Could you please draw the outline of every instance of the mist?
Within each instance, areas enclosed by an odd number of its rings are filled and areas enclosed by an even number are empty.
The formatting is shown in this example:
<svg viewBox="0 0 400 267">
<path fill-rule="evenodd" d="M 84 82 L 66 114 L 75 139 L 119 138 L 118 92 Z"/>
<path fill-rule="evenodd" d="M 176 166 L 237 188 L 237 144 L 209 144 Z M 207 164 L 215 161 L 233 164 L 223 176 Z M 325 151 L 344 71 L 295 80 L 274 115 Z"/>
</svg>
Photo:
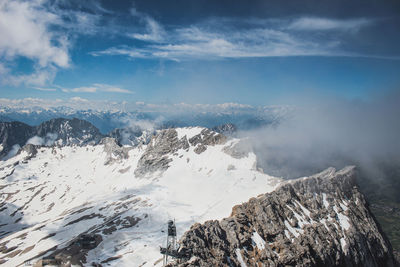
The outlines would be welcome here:
<svg viewBox="0 0 400 267">
<path fill-rule="evenodd" d="M 27 140 L 26 144 L 39 145 L 44 145 L 49 146 L 53 145 L 56 140 L 58 136 L 57 133 L 47 133 L 45 137 L 34 136 Z"/>
<path fill-rule="evenodd" d="M 258 164 L 266 173 L 288 179 L 310 175 L 330 167 L 341 168 L 347 165 L 355 165 L 370 178 L 377 179 L 386 179 L 385 168 L 389 166 L 400 167 L 400 92 L 392 92 L 385 95 L 362 101 L 336 98 L 312 97 L 299 96 L 296 98 L 298 102 L 293 112 L 279 123 L 250 131 L 241 131 L 238 135 L 248 137 L 258 158 Z"/>
</svg>

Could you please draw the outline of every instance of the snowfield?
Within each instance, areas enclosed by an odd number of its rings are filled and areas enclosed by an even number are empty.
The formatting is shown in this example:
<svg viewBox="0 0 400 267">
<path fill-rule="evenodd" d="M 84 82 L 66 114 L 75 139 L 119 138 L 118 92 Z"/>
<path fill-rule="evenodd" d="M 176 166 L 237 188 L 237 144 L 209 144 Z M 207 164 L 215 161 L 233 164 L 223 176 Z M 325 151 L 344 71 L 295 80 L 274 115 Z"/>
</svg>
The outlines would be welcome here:
<svg viewBox="0 0 400 267">
<path fill-rule="evenodd" d="M 200 154 L 194 152 L 195 147 L 190 145 L 188 149 L 181 149 L 168 156 L 171 161 L 167 170 L 163 172 L 159 171 L 145 177 L 135 177 L 134 172 L 142 155 L 146 150 L 146 145 L 123 148 L 129 150 L 126 158 L 105 150 L 105 145 L 87 146 L 39 147 L 36 155 L 30 159 L 27 152 L 23 152 L 5 161 L 0 161 L 0 264 L 7 266 L 23 266 L 27 263 L 33 263 L 56 250 L 60 250 L 70 247 L 82 233 L 92 233 L 101 237 L 98 246 L 87 253 L 85 265 L 90 266 L 93 262 L 109 266 L 161 266 L 163 260 L 158 247 L 165 245 L 166 235 L 166 222 L 170 219 L 176 219 L 178 238 L 196 222 L 201 223 L 211 219 L 221 219 L 230 215 L 232 207 L 262 193 L 270 192 L 278 186 L 281 180 L 263 173 L 256 169 L 256 156 L 251 152 L 240 158 L 231 156 L 224 152 L 226 147 L 231 147 L 238 143 L 239 139 L 229 139 L 225 144 L 210 146 Z M 201 132 L 201 127 L 177 129 L 179 139 L 191 137 Z M 255 234 L 255 242 L 262 247 L 262 241 Z"/>
</svg>

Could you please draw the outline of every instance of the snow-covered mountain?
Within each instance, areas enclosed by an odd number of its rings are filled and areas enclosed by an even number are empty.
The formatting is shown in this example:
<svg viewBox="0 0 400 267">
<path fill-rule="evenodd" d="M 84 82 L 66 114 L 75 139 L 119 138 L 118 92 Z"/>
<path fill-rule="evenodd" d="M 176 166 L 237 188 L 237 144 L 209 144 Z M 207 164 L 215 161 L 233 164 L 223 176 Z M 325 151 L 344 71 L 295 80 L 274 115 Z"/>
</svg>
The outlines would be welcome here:
<svg viewBox="0 0 400 267">
<path fill-rule="evenodd" d="M 111 138 L 105 138 L 97 145 L 51 147 L 27 145 L 16 156 L 0 163 L 1 175 L 0 185 L 1 191 L 0 262 L 8 266 L 18 266 L 27 261 L 33 262 L 46 255 L 53 254 L 74 263 L 85 262 L 89 265 L 93 262 L 98 263 L 107 262 L 114 266 L 147 266 L 160 265 L 159 245 L 164 244 L 165 235 L 164 231 L 166 221 L 175 218 L 180 235 L 194 223 L 228 216 L 232 206 L 245 201 L 252 196 L 271 191 L 280 183 L 280 179 L 269 176 L 256 169 L 255 155 L 248 151 L 236 150 L 241 140 L 235 139 L 227 140 L 224 136 L 203 128 L 181 128 L 160 131 L 148 144 L 134 147 L 121 147 Z M 92 250 L 77 249 L 82 234 L 89 234 L 96 238 L 97 246 Z"/>
<path fill-rule="evenodd" d="M 246 254 L 256 250 L 259 256 L 274 252 L 287 259 L 294 253 L 290 243 L 301 244 L 316 226 L 320 237 L 315 242 L 334 242 L 329 248 L 341 261 L 349 245 L 361 240 L 362 244 L 381 252 L 381 257 L 391 259 L 391 246 L 382 235 L 365 202 L 352 183 L 352 171 L 335 172 L 330 170 L 316 177 L 304 178 L 298 182 L 290 183 L 268 175 L 257 169 L 256 157 L 243 140 L 231 138 L 201 126 L 160 130 L 147 142 L 122 146 L 114 138 L 104 137 L 99 142 L 79 143 L 70 143 L 62 145 L 25 145 L 15 156 L 0 162 L 0 264 L 7 266 L 21 266 L 34 263 L 46 257 L 57 263 L 91 266 L 161 266 L 163 261 L 158 246 L 165 245 L 166 233 L 166 222 L 171 219 L 176 221 L 178 237 L 182 237 L 182 249 L 189 251 L 202 266 L 210 266 L 208 261 L 202 261 L 202 255 L 214 255 L 215 260 L 225 252 L 231 262 L 222 266 L 244 266 L 253 259 Z M 210 233 L 224 233 L 238 237 L 239 244 L 234 237 L 224 238 L 219 234 L 212 245 L 223 243 L 211 252 L 202 240 Z M 277 219 L 269 230 L 260 228 L 264 221 L 268 224 L 270 208 Z M 218 227 L 208 228 L 209 220 L 220 220 L 231 215 L 234 219 L 221 221 L 223 232 Z M 242 208 L 238 205 L 231 214 L 232 207 L 247 201 L 251 198 L 271 192 L 269 197 L 254 198 Z M 362 226 L 361 221 L 371 222 L 370 231 L 358 231 Z M 248 242 L 251 232 L 258 251 Z M 190 260 L 183 266 L 198 266 Z M 286 248 L 290 253 L 286 255 L 281 254 Z M 313 256 L 318 257 L 318 251 L 313 250 Z M 276 249 L 267 248 L 271 242 Z M 246 215 L 247 224 L 243 218 L 242 213 Z M 373 253 L 373 258 L 380 258 Z M 253 205 L 254 209 L 245 207 Z M 296 265 L 295 256 L 292 263 Z M 350 179 L 339 179 L 344 176 Z"/>
</svg>

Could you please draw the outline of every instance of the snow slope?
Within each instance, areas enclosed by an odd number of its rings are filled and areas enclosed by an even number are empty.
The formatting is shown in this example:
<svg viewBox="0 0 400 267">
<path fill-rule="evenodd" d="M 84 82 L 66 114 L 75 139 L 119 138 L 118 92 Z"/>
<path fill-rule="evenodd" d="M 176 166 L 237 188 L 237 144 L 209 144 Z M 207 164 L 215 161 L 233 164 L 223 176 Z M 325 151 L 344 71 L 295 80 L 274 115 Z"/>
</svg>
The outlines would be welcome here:
<svg viewBox="0 0 400 267">
<path fill-rule="evenodd" d="M 251 152 L 240 158 L 231 156 L 224 152 L 226 147 L 231 147 L 238 143 L 239 139 L 230 139 L 226 143 L 207 147 L 205 151 L 199 154 L 194 151 L 195 147 L 190 145 L 188 149 L 180 149 L 175 153 L 168 155 L 171 160 L 168 170 L 156 172 L 145 177 L 135 177 L 134 172 L 140 158 L 146 150 L 146 144 L 133 147 L 124 147 L 127 156 L 108 151 L 103 144 L 94 146 L 39 147 L 36 155 L 30 159 L 25 151 L 6 161 L 0 162 L 0 264 L 7 266 L 17 266 L 35 262 L 44 256 L 67 248 L 76 242 L 76 238 L 83 233 L 91 233 L 101 236 L 101 241 L 96 248 L 89 251 L 83 264 L 89 266 L 93 263 L 101 263 L 106 266 L 161 266 L 162 262 L 158 247 L 165 244 L 165 229 L 167 220 L 176 219 L 178 238 L 195 222 L 203 222 L 210 219 L 219 219 L 229 216 L 232 207 L 245 201 L 254 196 L 274 190 L 281 180 L 267 175 L 255 169 L 256 156 Z M 179 139 L 191 137 L 202 130 L 198 128 L 177 129 Z"/>
</svg>

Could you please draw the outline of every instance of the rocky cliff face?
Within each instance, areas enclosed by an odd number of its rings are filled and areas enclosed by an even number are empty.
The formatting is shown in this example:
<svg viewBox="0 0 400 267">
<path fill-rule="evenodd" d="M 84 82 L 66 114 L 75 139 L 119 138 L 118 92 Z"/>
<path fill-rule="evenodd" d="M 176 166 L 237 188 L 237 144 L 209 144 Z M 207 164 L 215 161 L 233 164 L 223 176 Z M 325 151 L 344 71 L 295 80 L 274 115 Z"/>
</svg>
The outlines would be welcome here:
<svg viewBox="0 0 400 267">
<path fill-rule="evenodd" d="M 34 127 L 32 127 L 24 123 L 18 122 L 0 122 L 0 159 L 8 154 L 11 150 L 14 145 L 21 147 L 25 144 L 30 137 L 34 136 L 35 131 Z"/>
<path fill-rule="evenodd" d="M 59 118 L 47 121 L 37 126 L 32 126 L 19 122 L 0 122 L 0 159 L 1 159 L 8 155 L 13 148 L 13 146 L 16 151 L 21 147 L 28 143 L 36 145 L 58 145 L 62 146 L 69 145 L 78 145 L 97 144 L 103 136 L 96 127 L 89 122 L 77 119 L 67 119 Z"/>
<path fill-rule="evenodd" d="M 46 136 L 50 134 L 54 135 L 54 140 L 57 145 L 78 145 L 95 144 L 99 142 L 103 136 L 101 134 L 97 128 L 90 123 L 86 121 L 74 118 L 73 119 L 69 119 L 57 118 L 59 119 L 54 119 L 44 122 L 36 127 L 36 135 L 42 137 Z"/>
<path fill-rule="evenodd" d="M 357 188 L 355 181 L 356 174 L 354 168 L 349 167 L 339 171 L 329 169 L 319 174 L 309 177 L 288 182 L 274 191 L 251 199 L 246 203 L 234 207 L 231 216 L 220 221 L 208 221 L 203 224 L 195 224 L 185 233 L 180 242 L 180 251 L 184 254 L 188 255 L 187 259 L 179 263 L 173 263 L 169 266 L 325 266 L 394 266 L 393 255 L 391 246 L 381 231 L 379 226 L 372 215 L 364 198 Z"/>
</svg>

